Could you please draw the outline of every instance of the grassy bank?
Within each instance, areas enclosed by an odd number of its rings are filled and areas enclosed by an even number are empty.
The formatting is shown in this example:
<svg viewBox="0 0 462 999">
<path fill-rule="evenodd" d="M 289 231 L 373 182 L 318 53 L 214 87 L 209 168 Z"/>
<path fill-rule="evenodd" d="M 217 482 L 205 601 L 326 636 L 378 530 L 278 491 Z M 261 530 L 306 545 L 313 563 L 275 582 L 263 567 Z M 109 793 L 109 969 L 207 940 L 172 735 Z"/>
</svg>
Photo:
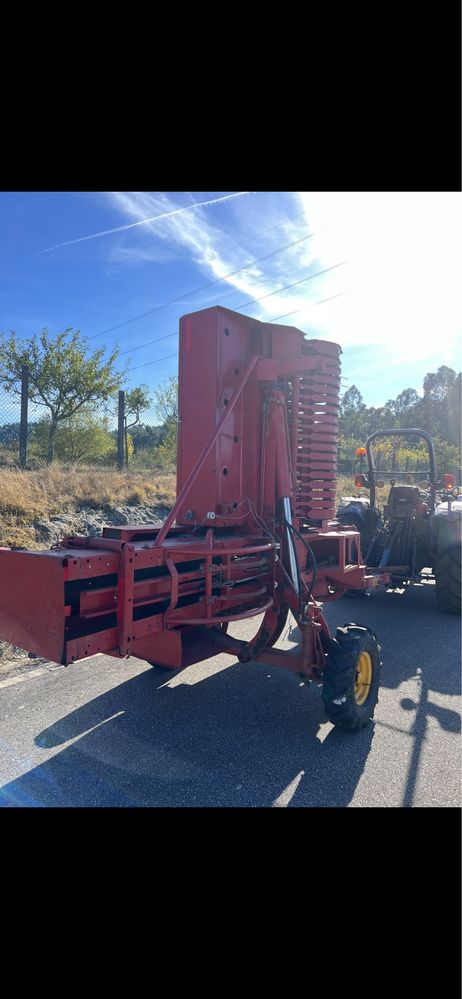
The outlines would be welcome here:
<svg viewBox="0 0 462 999">
<path fill-rule="evenodd" d="M 36 543 L 32 522 L 39 520 L 46 520 L 55 515 L 75 511 L 82 507 L 100 508 L 106 505 L 148 505 L 171 506 L 175 497 L 175 476 L 158 474 L 150 472 L 120 472 L 109 469 L 97 469 L 93 467 L 71 466 L 57 464 L 35 471 L 22 471 L 15 469 L 2 469 L 0 473 L 0 545 L 21 545 L 36 549 L 44 546 Z"/>
<path fill-rule="evenodd" d="M 78 510 L 82 507 L 102 508 L 107 505 L 148 505 L 171 506 L 175 498 L 175 476 L 158 474 L 153 472 L 129 471 L 120 472 L 109 469 L 55 464 L 36 471 L 22 471 L 15 469 L 2 469 L 0 473 L 0 545 L 18 545 L 34 549 L 43 548 L 43 543 L 36 540 L 33 521 L 48 520 L 51 516 Z M 343 495 L 353 495 L 361 491 L 355 490 L 353 476 L 339 476 L 337 484 L 337 501 Z M 379 500 L 383 500 L 389 488 L 379 491 Z"/>
</svg>

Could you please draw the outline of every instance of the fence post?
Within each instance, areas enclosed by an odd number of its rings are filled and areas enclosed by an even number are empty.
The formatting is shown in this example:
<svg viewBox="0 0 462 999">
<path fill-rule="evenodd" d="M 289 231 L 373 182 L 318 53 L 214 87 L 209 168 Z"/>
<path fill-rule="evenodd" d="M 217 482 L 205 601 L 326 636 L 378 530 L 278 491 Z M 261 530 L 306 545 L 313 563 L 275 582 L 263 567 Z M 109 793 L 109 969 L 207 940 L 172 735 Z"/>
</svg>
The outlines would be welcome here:
<svg viewBox="0 0 462 999">
<path fill-rule="evenodd" d="M 118 411 L 118 445 L 117 449 L 118 455 L 117 462 L 119 471 L 123 469 L 124 459 L 124 437 L 125 411 L 124 398 L 125 394 L 123 390 L 119 390 Z"/>
<path fill-rule="evenodd" d="M 19 461 L 20 467 L 24 469 L 26 467 L 27 451 L 28 408 L 29 370 L 27 366 L 22 366 L 21 375 L 21 411 L 20 420 L 19 443 Z"/>
</svg>

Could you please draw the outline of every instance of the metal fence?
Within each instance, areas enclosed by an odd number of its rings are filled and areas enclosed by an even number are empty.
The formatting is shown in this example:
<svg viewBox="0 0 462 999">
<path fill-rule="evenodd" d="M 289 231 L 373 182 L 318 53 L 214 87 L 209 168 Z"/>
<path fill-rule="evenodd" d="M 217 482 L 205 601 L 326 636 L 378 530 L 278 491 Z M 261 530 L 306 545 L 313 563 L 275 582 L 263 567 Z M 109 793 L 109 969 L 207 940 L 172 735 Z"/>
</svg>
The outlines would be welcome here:
<svg viewBox="0 0 462 999">
<path fill-rule="evenodd" d="M 128 467 L 172 471 L 171 463 L 160 447 L 165 437 L 165 430 L 158 426 L 154 410 L 143 412 L 143 419 L 134 422 L 133 417 L 125 412 L 125 393 L 121 391 L 108 401 L 84 407 L 72 417 L 59 423 L 54 448 L 54 459 L 67 464 L 91 464 L 120 469 Z M 0 385 L 0 467 L 17 467 L 33 469 L 47 463 L 50 438 L 50 412 L 47 407 L 33 403 L 28 399 L 29 369 L 23 368 L 20 393 L 9 393 Z"/>
<path fill-rule="evenodd" d="M 392 471 L 390 463 L 385 461 L 379 456 L 374 462 L 376 477 L 384 477 L 388 479 L 392 473 L 401 483 L 407 480 L 411 482 L 420 480 L 428 477 L 429 462 L 416 461 L 411 463 L 409 457 L 401 459 L 395 455 Z M 359 471 L 360 467 L 357 458 L 348 458 L 340 457 L 337 461 L 337 474 L 342 475 L 347 475 L 354 478 L 355 473 Z M 441 461 L 436 460 L 437 475 L 441 475 L 445 472 L 453 473 L 457 485 L 461 486 L 462 476 L 462 471 L 460 467 L 450 462 L 443 465 Z M 360 468 L 364 473 L 368 469 L 365 464 Z"/>
<path fill-rule="evenodd" d="M 50 411 L 46 406 L 31 402 L 28 398 L 29 370 L 23 367 L 20 393 L 9 393 L 0 385 L 0 466 L 7 467 L 35 468 L 47 462 L 50 437 Z M 85 407 L 71 418 L 58 424 L 55 446 L 57 460 L 68 463 L 97 463 L 114 467 L 117 463 L 120 451 L 118 436 L 118 400 L 116 396 L 108 402 Z"/>
<path fill-rule="evenodd" d="M 121 391 L 112 398 L 98 406 L 94 404 L 81 410 L 73 417 L 61 423 L 57 432 L 55 458 L 61 462 L 71 464 L 94 464 L 106 467 L 171 472 L 175 471 L 175 454 L 166 428 L 158 425 L 155 410 L 143 411 L 142 418 L 134 422 L 132 416 L 125 411 L 125 392 Z M 22 373 L 21 394 L 10 394 L 0 385 L 0 465 L 34 469 L 46 463 L 48 456 L 50 421 L 49 409 L 28 401 L 28 386 L 29 370 L 25 367 Z M 349 457 L 339 452 L 337 470 L 339 474 L 353 475 L 357 469 L 357 459 L 353 456 Z M 419 473 L 418 462 L 410 469 L 408 457 L 403 463 L 402 473 Z M 459 486 L 461 481 L 461 468 L 456 466 L 442 469 L 454 473 Z M 378 472 L 387 470 L 378 455 L 376 465 Z"/>
</svg>

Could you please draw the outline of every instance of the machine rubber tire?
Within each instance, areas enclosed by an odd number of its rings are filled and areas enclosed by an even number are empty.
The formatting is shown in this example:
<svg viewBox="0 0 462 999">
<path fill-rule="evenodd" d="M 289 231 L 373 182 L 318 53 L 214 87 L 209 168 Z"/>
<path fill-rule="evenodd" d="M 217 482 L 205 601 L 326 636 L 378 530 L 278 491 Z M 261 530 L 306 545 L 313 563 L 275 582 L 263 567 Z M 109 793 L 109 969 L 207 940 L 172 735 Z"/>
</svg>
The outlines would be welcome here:
<svg viewBox="0 0 462 999">
<path fill-rule="evenodd" d="M 374 633 L 368 628 L 352 624 L 337 629 L 336 638 L 330 640 L 323 678 L 322 696 L 326 717 L 338 728 L 350 730 L 358 730 L 367 724 L 373 716 L 378 699 L 381 666 L 380 647 Z M 360 687 L 369 687 L 368 693 L 362 701 L 365 693 Z M 361 684 L 361 672 L 365 680 Z"/>
<path fill-rule="evenodd" d="M 453 543 L 448 546 L 437 551 L 435 568 L 436 592 L 439 610 L 461 615 L 461 544 Z"/>
</svg>

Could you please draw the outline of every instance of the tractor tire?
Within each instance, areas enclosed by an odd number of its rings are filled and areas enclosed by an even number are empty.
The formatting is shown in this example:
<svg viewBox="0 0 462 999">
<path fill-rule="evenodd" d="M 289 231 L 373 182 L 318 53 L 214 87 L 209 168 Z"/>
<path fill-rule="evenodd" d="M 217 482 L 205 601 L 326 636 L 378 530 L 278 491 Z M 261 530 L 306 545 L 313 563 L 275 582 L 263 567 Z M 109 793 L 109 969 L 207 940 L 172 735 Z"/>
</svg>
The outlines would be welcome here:
<svg viewBox="0 0 462 999">
<path fill-rule="evenodd" d="M 322 697 L 326 716 L 337 728 L 348 730 L 358 730 L 365 726 L 373 716 L 378 699 L 381 667 L 380 648 L 376 637 L 370 628 L 350 624 L 336 630 L 336 638 L 330 640 L 323 678 Z"/>
<path fill-rule="evenodd" d="M 461 611 L 461 544 L 453 543 L 438 550 L 436 556 L 435 572 L 437 601 L 440 610 L 460 615 Z"/>
</svg>

